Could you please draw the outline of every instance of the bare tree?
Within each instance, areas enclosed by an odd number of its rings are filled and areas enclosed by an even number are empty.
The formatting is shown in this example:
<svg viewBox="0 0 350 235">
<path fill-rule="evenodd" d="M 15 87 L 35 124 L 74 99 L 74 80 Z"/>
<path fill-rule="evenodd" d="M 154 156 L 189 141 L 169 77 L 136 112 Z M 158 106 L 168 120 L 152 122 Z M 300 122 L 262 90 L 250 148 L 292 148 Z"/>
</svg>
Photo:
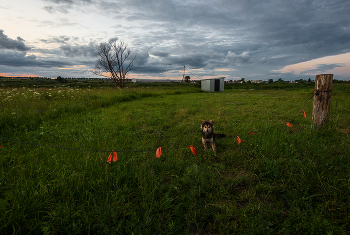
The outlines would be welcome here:
<svg viewBox="0 0 350 235">
<path fill-rule="evenodd" d="M 133 69 L 133 63 L 136 57 L 136 54 L 133 58 L 131 55 L 131 52 L 123 41 L 119 41 L 118 43 L 113 39 L 106 43 L 101 43 L 98 47 L 98 59 L 96 64 L 96 68 L 93 72 L 98 75 L 104 75 L 109 74 L 111 78 L 117 87 L 124 88 L 125 84 L 125 78 L 128 72 Z"/>
</svg>

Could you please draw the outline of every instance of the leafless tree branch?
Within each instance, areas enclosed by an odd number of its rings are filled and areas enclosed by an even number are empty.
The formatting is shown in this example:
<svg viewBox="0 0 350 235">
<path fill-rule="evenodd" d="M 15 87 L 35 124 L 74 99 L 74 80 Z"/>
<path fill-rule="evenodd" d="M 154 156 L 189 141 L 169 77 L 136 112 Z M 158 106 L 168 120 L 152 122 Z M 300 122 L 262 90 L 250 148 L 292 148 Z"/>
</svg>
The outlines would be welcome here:
<svg viewBox="0 0 350 235">
<path fill-rule="evenodd" d="M 118 43 L 114 40 L 107 43 L 101 43 L 98 48 L 98 59 L 93 73 L 97 75 L 101 75 L 105 76 L 106 73 L 109 73 L 111 78 L 117 87 L 123 88 L 125 85 L 125 80 L 127 73 L 131 71 L 133 68 L 134 61 L 136 57 L 136 55 L 132 58 L 131 53 L 126 44 L 122 41 Z"/>
</svg>

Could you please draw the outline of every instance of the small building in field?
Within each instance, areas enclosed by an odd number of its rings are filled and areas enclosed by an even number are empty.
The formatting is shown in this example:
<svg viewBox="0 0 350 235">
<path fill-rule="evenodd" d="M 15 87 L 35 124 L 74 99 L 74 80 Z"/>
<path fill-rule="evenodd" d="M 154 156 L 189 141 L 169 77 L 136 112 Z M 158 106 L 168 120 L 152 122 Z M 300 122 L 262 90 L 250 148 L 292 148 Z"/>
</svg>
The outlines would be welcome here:
<svg viewBox="0 0 350 235">
<path fill-rule="evenodd" d="M 201 89 L 202 91 L 217 92 L 224 91 L 224 78 L 226 77 L 221 77 L 217 78 L 205 79 L 201 80 Z"/>
</svg>

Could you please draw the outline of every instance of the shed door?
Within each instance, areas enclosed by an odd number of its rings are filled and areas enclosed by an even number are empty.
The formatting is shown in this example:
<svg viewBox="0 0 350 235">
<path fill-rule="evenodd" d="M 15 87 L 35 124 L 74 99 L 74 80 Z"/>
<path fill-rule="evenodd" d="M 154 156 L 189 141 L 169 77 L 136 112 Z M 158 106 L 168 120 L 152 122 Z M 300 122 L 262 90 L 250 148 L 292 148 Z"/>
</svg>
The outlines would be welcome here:
<svg viewBox="0 0 350 235">
<path fill-rule="evenodd" d="M 215 79 L 215 86 L 214 91 L 220 91 L 220 79 Z"/>
</svg>

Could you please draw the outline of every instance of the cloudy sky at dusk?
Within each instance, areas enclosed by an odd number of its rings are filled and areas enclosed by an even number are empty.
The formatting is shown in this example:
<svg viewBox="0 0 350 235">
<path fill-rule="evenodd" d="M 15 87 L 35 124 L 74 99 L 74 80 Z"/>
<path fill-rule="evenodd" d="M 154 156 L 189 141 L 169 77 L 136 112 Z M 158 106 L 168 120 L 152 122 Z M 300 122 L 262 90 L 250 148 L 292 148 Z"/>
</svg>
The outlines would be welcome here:
<svg viewBox="0 0 350 235">
<path fill-rule="evenodd" d="M 333 73 L 335 79 L 350 80 L 350 0 L 319 0 L 315 1 L 303 0 L 290 1 L 272 0 L 195 0 L 57 0 L 0 0 L 0 76 L 97 77 L 92 73 L 97 59 L 97 45 L 112 38 L 117 38 L 127 43 L 131 51 L 137 55 L 135 62 L 135 69 L 128 78 L 181 78 L 184 64 L 196 77 L 189 73 L 192 78 L 207 78 L 213 76 L 224 76 L 228 79 L 264 80 L 281 78 L 287 80 L 315 78 L 316 74 Z"/>
</svg>

